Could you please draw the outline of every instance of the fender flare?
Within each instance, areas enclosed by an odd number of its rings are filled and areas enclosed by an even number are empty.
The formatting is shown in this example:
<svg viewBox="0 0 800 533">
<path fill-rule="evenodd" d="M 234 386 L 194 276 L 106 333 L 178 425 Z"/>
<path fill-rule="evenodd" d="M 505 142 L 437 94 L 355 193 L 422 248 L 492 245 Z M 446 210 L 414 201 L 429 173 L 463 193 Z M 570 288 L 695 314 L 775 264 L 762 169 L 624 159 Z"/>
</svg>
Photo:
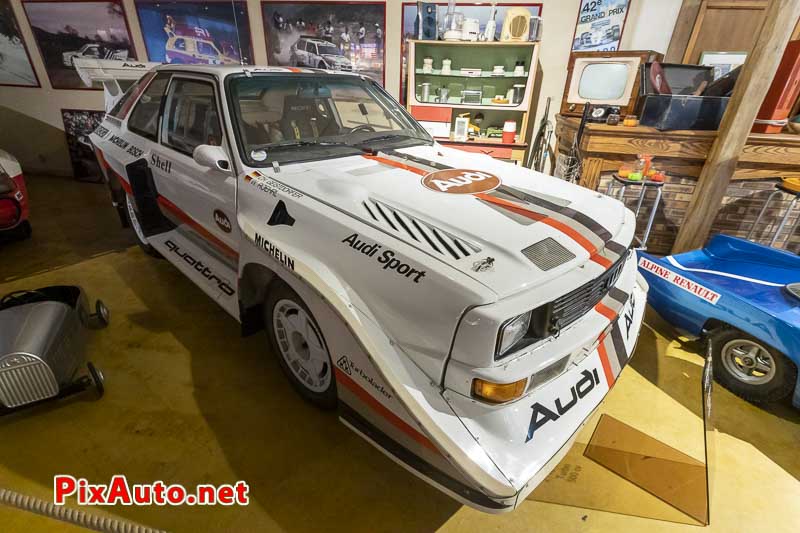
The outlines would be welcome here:
<svg viewBox="0 0 800 533">
<path fill-rule="evenodd" d="M 384 331 L 367 306 L 354 290 L 326 265 L 302 250 L 285 242 L 272 241 L 296 260 L 293 274 L 272 256 L 257 248 L 247 234 L 246 228 L 242 228 L 242 244 L 240 250 L 240 273 L 257 271 L 259 265 L 287 284 L 309 303 L 305 298 L 315 296 L 325 303 L 347 328 L 361 347 L 380 376 L 389 387 L 422 433 L 427 436 L 456 469 L 488 495 L 497 498 L 513 498 L 518 493 L 513 484 L 498 468 L 456 415 L 441 394 L 439 385 L 432 382 L 402 351 L 394 340 Z M 455 430 L 470 440 L 468 447 L 460 447 L 450 435 Z M 240 287 L 245 289 L 251 279 L 240 278 Z M 253 302 L 254 298 L 240 294 L 240 301 Z M 403 383 L 413 383 L 417 386 L 409 389 Z M 374 357 L 378 353 L 384 353 L 391 357 Z M 424 390 L 418 384 L 429 384 Z"/>
</svg>

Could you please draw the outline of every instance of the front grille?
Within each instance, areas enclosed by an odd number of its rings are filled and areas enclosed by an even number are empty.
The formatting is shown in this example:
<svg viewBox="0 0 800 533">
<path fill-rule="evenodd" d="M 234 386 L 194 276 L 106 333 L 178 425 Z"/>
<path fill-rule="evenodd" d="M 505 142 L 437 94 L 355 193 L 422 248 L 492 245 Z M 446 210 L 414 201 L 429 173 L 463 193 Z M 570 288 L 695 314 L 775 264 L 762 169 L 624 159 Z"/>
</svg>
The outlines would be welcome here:
<svg viewBox="0 0 800 533">
<path fill-rule="evenodd" d="M 4 359 L 0 364 L 0 406 L 11 408 L 45 399 L 54 396 L 58 393 L 58 385 L 52 372 L 48 366 L 40 360 L 26 355 L 13 355 Z"/>
<path fill-rule="evenodd" d="M 575 255 L 550 236 L 522 250 L 522 254 L 544 272 L 570 261 L 576 257 Z"/>
<path fill-rule="evenodd" d="M 584 315 L 596 305 L 609 291 L 616 282 L 623 268 L 628 255 L 627 251 L 602 275 L 552 302 L 550 319 L 551 331 L 556 333 Z"/>
<path fill-rule="evenodd" d="M 393 233 L 411 238 L 420 247 L 457 260 L 476 254 L 481 250 L 478 246 L 438 228 L 419 219 L 394 208 L 385 203 L 373 200 L 363 201 L 364 209 L 374 221 Z"/>
</svg>

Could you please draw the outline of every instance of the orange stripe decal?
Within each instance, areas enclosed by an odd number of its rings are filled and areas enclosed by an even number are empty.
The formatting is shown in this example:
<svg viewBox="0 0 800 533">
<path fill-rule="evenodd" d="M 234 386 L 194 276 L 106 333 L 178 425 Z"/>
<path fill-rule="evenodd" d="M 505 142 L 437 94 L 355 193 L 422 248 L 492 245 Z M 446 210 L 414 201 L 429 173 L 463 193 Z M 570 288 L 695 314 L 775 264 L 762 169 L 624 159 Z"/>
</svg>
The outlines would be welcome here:
<svg viewBox="0 0 800 533">
<path fill-rule="evenodd" d="M 399 417 L 378 401 L 365 390 L 357 384 L 345 373 L 338 368 L 335 368 L 335 372 L 337 384 L 342 384 L 377 413 L 387 420 L 391 424 L 422 446 L 438 454 L 440 453 L 436 447 L 430 440 Z"/>
<path fill-rule="evenodd" d="M 376 161 L 382 164 L 409 171 L 423 176 L 428 174 L 429 172 L 422 169 L 418 168 L 402 163 L 386 158 L 380 156 L 370 155 L 363 155 L 364 158 Z"/>
<path fill-rule="evenodd" d="M 576 230 L 566 224 L 538 213 L 523 208 L 509 201 L 483 193 L 474 195 L 483 200 L 503 207 L 511 211 L 536 221 L 541 222 L 563 233 L 571 238 L 591 255 L 594 262 L 596 257 L 606 261 L 608 260 L 601 256 L 596 256 L 597 248 L 585 237 Z M 609 262 L 608 267 L 612 264 Z"/>
<path fill-rule="evenodd" d="M 617 314 L 614 310 L 602 303 L 602 302 L 598 302 L 595 308 L 596 311 L 608 319 L 612 321 L 617 318 Z"/>
<path fill-rule="evenodd" d="M 239 254 L 233 249 L 215 236 L 203 226 L 197 222 L 168 199 L 159 195 L 157 200 L 159 204 L 171 212 L 183 222 L 190 226 L 209 242 L 217 247 L 221 252 L 230 257 L 238 260 Z"/>
<path fill-rule="evenodd" d="M 611 368 L 608 356 L 604 343 L 604 337 L 598 346 L 598 352 L 600 356 L 601 361 L 604 372 L 609 388 L 611 388 L 615 382 L 615 377 Z"/>
<path fill-rule="evenodd" d="M 512 202 L 484 193 L 477 193 L 472 196 L 490 203 L 497 205 L 522 216 L 547 225 L 559 231 L 572 239 L 590 254 L 590 260 L 608 269 L 612 266 L 613 262 L 598 253 L 598 249 L 593 245 L 591 241 L 571 226 L 542 214 L 526 209 Z M 382 164 L 409 171 L 422 176 L 428 175 L 429 171 L 380 156 L 364 154 L 364 158 L 376 161 Z"/>
</svg>

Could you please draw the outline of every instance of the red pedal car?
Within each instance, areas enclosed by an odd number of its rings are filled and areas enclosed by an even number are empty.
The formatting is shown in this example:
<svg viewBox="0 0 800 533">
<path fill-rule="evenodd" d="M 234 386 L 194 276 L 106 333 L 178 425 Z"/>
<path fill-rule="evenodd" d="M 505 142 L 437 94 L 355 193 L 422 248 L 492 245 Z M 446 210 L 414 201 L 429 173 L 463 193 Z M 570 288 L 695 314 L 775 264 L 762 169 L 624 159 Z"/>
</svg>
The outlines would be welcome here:
<svg viewBox="0 0 800 533">
<path fill-rule="evenodd" d="M 0 238 L 10 234 L 23 238 L 29 238 L 32 232 L 31 226 L 28 220 L 29 212 L 27 192 L 21 166 L 15 157 L 0 149 Z"/>
</svg>

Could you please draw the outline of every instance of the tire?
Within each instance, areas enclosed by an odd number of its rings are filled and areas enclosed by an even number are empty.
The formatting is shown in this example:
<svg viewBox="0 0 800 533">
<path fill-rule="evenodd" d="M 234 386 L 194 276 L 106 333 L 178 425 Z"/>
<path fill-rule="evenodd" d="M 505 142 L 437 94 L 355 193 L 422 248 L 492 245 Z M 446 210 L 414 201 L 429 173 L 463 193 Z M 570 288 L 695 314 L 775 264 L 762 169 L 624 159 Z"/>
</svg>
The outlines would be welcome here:
<svg viewBox="0 0 800 533">
<path fill-rule="evenodd" d="M 321 69 L 325 70 L 327 69 L 327 65 L 322 61 L 321 60 L 318 64 L 318 68 Z"/>
<path fill-rule="evenodd" d="M 764 403 L 782 400 L 792 393 L 797 379 L 797 367 L 781 353 L 757 339 L 735 328 L 725 327 L 711 332 L 708 338 L 712 355 L 714 376 L 721 385 L 735 394 L 752 403 Z"/>
<path fill-rule="evenodd" d="M 126 211 L 131 228 L 134 232 L 137 243 L 144 252 L 149 255 L 156 258 L 162 258 L 163 256 L 154 248 L 148 243 L 138 220 L 135 207 L 132 199 L 130 195 L 126 194 Z"/>
<path fill-rule="evenodd" d="M 264 322 L 269 344 L 278 359 L 281 368 L 293 387 L 304 399 L 325 410 L 335 409 L 337 402 L 336 381 L 332 361 L 321 330 L 311 312 L 299 296 L 285 283 L 277 281 L 270 291 L 264 306 Z"/>
</svg>

